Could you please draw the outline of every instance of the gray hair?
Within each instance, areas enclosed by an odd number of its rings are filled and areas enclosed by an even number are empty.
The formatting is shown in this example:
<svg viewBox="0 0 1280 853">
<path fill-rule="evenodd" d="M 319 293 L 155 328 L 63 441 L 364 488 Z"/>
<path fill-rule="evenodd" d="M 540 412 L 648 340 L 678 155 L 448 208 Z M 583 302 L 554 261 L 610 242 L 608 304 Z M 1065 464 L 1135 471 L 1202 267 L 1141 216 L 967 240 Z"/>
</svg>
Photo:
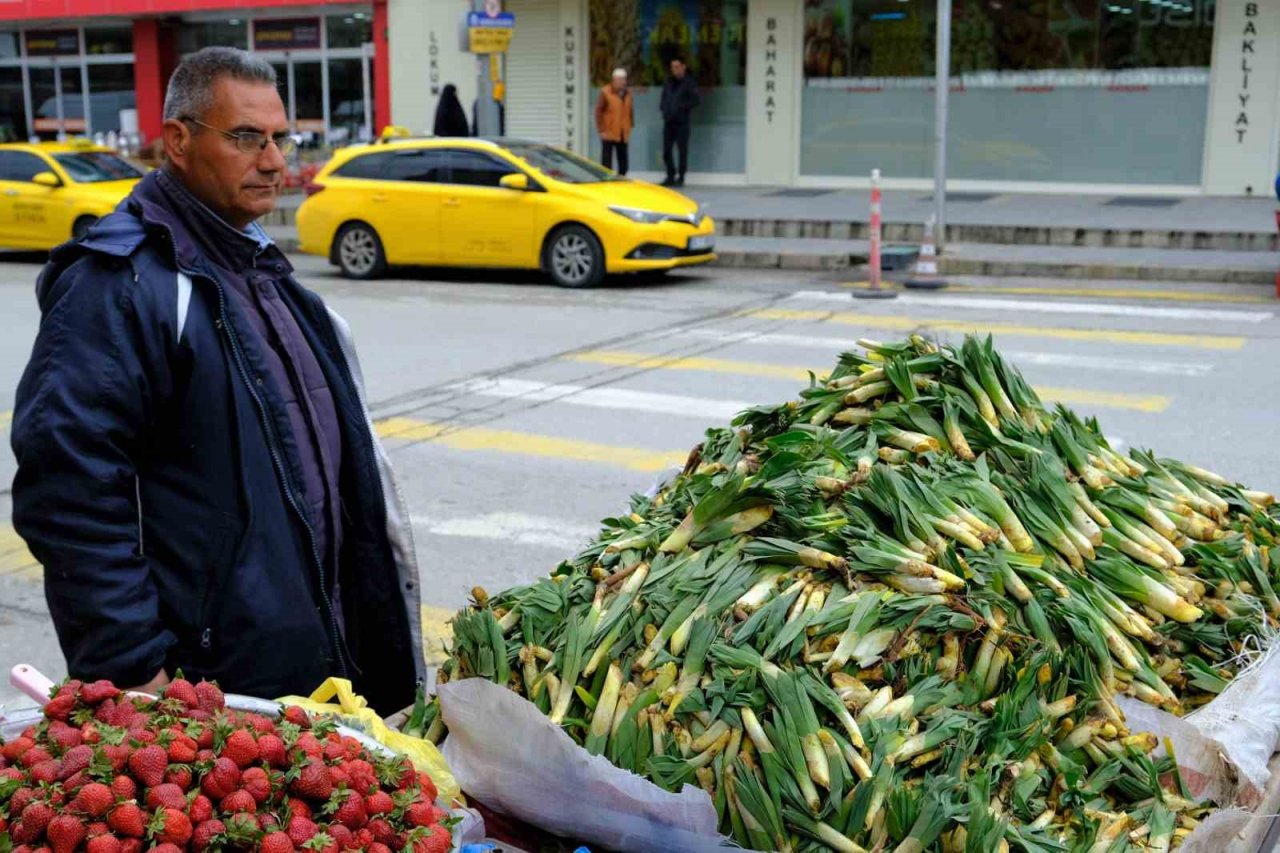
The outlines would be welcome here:
<svg viewBox="0 0 1280 853">
<path fill-rule="evenodd" d="M 211 45 L 187 56 L 173 73 L 169 81 L 163 106 L 163 118 L 167 120 L 187 117 L 200 119 L 212 105 L 212 86 L 219 77 L 228 76 L 238 80 L 276 85 L 277 77 L 274 67 L 266 60 L 241 49 Z"/>
</svg>

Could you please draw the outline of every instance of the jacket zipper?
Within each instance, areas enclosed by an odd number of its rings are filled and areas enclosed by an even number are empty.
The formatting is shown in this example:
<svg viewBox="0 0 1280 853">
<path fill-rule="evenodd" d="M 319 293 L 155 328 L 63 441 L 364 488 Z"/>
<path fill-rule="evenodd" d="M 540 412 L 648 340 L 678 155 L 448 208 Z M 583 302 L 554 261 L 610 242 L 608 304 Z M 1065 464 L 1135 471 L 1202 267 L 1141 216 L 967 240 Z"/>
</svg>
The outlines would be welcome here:
<svg viewBox="0 0 1280 853">
<path fill-rule="evenodd" d="M 237 338 L 230 324 L 226 309 L 225 295 L 221 283 L 211 279 L 218 292 L 219 327 L 227 336 L 240 377 L 245 384 L 258 410 L 260 422 L 267 436 L 268 448 L 277 474 L 283 485 L 287 501 L 306 531 L 315 567 L 318 571 L 320 592 L 327 623 L 329 638 L 334 650 L 340 676 L 345 678 L 349 676 L 340 632 L 330 596 L 327 576 L 312 525 L 296 499 L 292 483 L 277 445 L 274 427 L 267 416 L 265 404 L 257 392 L 245 366 Z M 211 628 L 206 627 L 201 638 L 202 647 L 209 649 L 212 643 Z M 182 272 L 190 277 L 209 278 L 183 268 Z"/>
</svg>

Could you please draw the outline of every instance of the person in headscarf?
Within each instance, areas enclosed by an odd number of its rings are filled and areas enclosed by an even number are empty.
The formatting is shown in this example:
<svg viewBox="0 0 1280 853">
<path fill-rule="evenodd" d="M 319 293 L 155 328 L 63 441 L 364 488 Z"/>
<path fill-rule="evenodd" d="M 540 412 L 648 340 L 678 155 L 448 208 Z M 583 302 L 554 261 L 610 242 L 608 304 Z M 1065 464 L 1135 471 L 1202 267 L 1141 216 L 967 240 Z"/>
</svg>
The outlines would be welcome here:
<svg viewBox="0 0 1280 853">
<path fill-rule="evenodd" d="M 453 84 L 446 84 L 440 96 L 435 115 L 433 132 L 436 137 L 463 137 L 470 136 L 470 128 L 463 108 L 457 94 L 457 87 Z"/>
</svg>

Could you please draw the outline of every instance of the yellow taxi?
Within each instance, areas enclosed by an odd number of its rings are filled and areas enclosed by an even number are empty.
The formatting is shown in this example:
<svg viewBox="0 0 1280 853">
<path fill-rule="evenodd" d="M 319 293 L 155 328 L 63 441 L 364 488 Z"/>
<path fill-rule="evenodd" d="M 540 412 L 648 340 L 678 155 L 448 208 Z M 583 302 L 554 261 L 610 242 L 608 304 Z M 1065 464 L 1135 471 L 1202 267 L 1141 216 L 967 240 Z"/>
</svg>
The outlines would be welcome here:
<svg viewBox="0 0 1280 853">
<path fill-rule="evenodd" d="M 67 142 L 55 142 L 0 144 L 0 249 L 50 249 L 70 239 L 79 237 L 100 217 L 112 211 L 143 175 L 140 171 L 109 148 L 97 146 L 86 140 L 75 140 Z"/>
<path fill-rule="evenodd" d="M 301 251 L 327 256 L 346 276 L 357 279 L 377 278 L 391 265 L 519 268 L 543 271 L 562 287 L 588 287 L 599 283 L 606 274 L 665 270 L 714 260 L 715 225 L 696 202 L 673 190 L 625 178 L 562 148 L 535 142 L 457 138 L 391 138 L 339 150 L 314 179 L 296 215 Z"/>
</svg>

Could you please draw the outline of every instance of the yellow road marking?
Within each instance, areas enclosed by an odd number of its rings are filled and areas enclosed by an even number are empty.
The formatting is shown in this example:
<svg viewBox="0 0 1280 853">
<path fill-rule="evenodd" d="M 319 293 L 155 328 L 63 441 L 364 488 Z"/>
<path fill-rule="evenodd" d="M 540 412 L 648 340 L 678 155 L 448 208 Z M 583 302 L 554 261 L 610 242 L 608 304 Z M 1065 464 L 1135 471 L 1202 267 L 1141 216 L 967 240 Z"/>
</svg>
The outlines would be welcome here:
<svg viewBox="0 0 1280 853">
<path fill-rule="evenodd" d="M 954 285 L 947 292 L 953 294 L 1002 294 L 1053 297 L 1062 296 L 1165 301 L 1264 304 L 1277 302 L 1274 297 L 1209 291 L 1195 291 L 1125 288 L 1064 288 L 1054 287 Z M 869 282 L 841 282 L 842 287 L 854 289 L 867 289 Z"/>
<path fill-rule="evenodd" d="M 0 576 L 11 577 L 34 580 L 42 578 L 42 567 L 30 553 L 24 541 L 8 523 L 0 523 Z"/>
<path fill-rule="evenodd" d="M 820 321 L 878 329 L 900 331 L 925 330 L 976 333 L 1083 341 L 1100 341 L 1130 345 L 1171 346 L 1211 350 L 1238 350 L 1244 347 L 1247 338 L 1238 336 L 1202 335 L 1170 333 L 1027 326 L 1005 323 L 957 321 L 815 310 L 771 309 L 749 310 L 742 315 L 760 319 L 800 321 Z"/>
<path fill-rule="evenodd" d="M 461 451 L 484 451 L 549 458 L 557 458 L 613 465 L 644 472 L 656 471 L 681 462 L 687 457 L 687 451 L 657 451 L 481 427 L 457 427 L 397 417 L 380 421 L 376 426 L 381 438 L 434 443 Z"/>
<path fill-rule="evenodd" d="M 700 371 L 807 381 L 810 374 L 822 376 L 825 371 L 760 363 L 696 357 L 657 356 L 639 353 L 597 350 L 580 352 L 564 357 L 569 360 L 598 364 L 639 367 L 653 369 Z M 1044 399 L 1070 404 L 1126 409 L 1155 413 L 1166 411 L 1171 402 L 1168 396 L 1133 394 L 1053 387 L 1036 387 L 1035 391 Z"/>
<path fill-rule="evenodd" d="M 429 605 L 422 605 L 421 610 L 424 652 L 428 664 L 438 666 L 447 660 L 446 645 L 452 638 L 452 628 L 449 622 L 456 613 L 453 609 Z"/>
</svg>

